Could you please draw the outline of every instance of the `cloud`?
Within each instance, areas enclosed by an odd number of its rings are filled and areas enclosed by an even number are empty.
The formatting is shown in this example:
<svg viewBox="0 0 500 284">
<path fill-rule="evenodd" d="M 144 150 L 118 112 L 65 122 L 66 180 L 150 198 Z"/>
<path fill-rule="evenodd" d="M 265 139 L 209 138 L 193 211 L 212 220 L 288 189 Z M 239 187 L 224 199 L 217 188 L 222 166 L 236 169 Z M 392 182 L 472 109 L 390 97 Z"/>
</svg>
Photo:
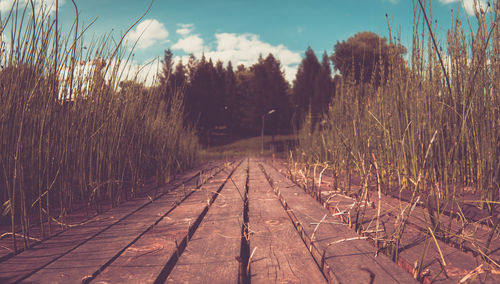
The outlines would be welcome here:
<svg viewBox="0 0 500 284">
<path fill-rule="evenodd" d="M 399 0 L 385 0 L 382 2 L 389 2 L 393 4 L 397 4 L 401 1 Z"/>
<path fill-rule="evenodd" d="M 159 42 L 165 42 L 169 35 L 169 34 L 163 23 L 162 23 L 155 19 L 147 19 L 138 24 L 135 29 L 129 32 L 125 39 L 126 44 L 131 45 L 135 44 L 137 42 L 136 48 L 140 50 L 142 49 L 146 49 L 155 44 Z"/>
<path fill-rule="evenodd" d="M 291 82 L 295 77 L 298 66 L 302 58 L 298 52 L 294 52 L 290 50 L 285 46 L 281 44 L 275 45 L 262 41 L 258 35 L 249 33 L 240 34 L 232 33 L 216 33 L 213 45 L 216 48 L 211 48 L 205 44 L 199 35 L 194 35 L 180 39 L 177 43 L 172 46 L 172 49 L 184 51 L 186 53 L 192 53 L 199 59 L 203 53 L 206 58 L 210 58 L 214 61 L 220 60 L 226 63 L 230 61 L 236 66 L 241 64 L 249 66 L 257 62 L 260 55 L 265 57 L 270 53 L 280 60 L 287 79 Z M 187 62 L 187 56 L 180 56 L 177 60 L 181 59 L 183 62 Z"/>
<path fill-rule="evenodd" d="M 117 59 L 110 62 L 99 58 L 92 59 L 79 61 L 73 71 L 73 77 L 70 77 L 70 68 L 67 66 L 62 67 L 60 75 L 60 80 L 62 83 L 60 93 L 61 99 L 64 95 L 65 87 L 69 87 L 69 79 L 74 78 L 73 87 L 73 91 L 81 90 L 84 96 L 88 90 L 88 87 L 94 73 L 96 71 L 95 66 L 100 63 L 104 63 L 108 66 L 108 71 L 105 75 L 105 78 L 108 82 L 115 70 L 118 77 L 117 80 L 120 82 L 131 80 L 142 83 L 146 86 L 153 86 L 156 82 L 158 73 L 160 66 L 158 59 L 150 60 L 142 64 L 140 64 L 135 61 L 124 61 Z"/>
<path fill-rule="evenodd" d="M 25 6 L 28 5 L 28 9 L 31 10 L 31 7 L 28 0 L 17 0 L 18 4 L 13 3 L 17 1 L 13 0 L 0 0 L 0 13 L 8 13 L 13 6 L 19 5 L 19 8 L 24 9 Z M 34 0 L 33 2 L 36 11 L 39 12 L 42 7 L 44 11 L 48 11 L 50 13 L 51 13 L 55 12 L 56 8 L 56 0 Z M 59 0 L 59 7 L 60 7 L 65 4 L 66 0 Z"/>
<path fill-rule="evenodd" d="M 439 0 L 440 3 L 444 4 L 448 4 L 455 3 L 460 1 L 466 12 L 470 15 L 474 15 L 474 7 L 476 1 L 477 3 L 477 9 L 483 8 L 483 10 L 486 10 L 487 4 L 486 5 L 486 0 Z"/>
<path fill-rule="evenodd" d="M 176 26 L 180 27 L 176 30 L 176 33 L 184 37 L 188 35 L 192 32 L 194 28 L 194 24 L 179 24 Z"/>
<path fill-rule="evenodd" d="M 298 65 L 296 64 L 291 66 L 289 65 L 284 65 L 283 67 L 285 75 L 284 75 L 287 81 L 291 83 L 295 80 L 297 71 L 298 69 Z"/>
<path fill-rule="evenodd" d="M 172 49 L 177 50 L 181 50 L 187 53 L 191 53 L 198 54 L 204 51 L 205 51 L 204 42 L 202 38 L 198 35 L 192 35 L 187 37 L 179 39 L 179 41 L 173 45 L 172 44 Z"/>
<path fill-rule="evenodd" d="M 218 33 L 214 36 L 216 37 L 217 46 L 216 50 L 208 52 L 206 55 L 209 57 L 220 59 L 224 61 L 228 61 L 230 60 L 237 65 L 242 64 L 248 65 L 256 62 L 261 54 L 265 56 L 270 53 L 280 60 L 283 65 L 291 65 L 300 63 L 301 57 L 299 53 L 290 51 L 287 47 L 281 44 L 277 45 L 274 45 L 261 41 L 258 35 L 248 33 L 244 34 L 226 33 Z"/>
<path fill-rule="evenodd" d="M 267 54 L 271 53 L 280 60 L 283 65 L 297 64 L 301 61 L 301 57 L 299 53 L 293 52 L 283 45 L 281 44 L 275 46 L 265 42 L 261 41 L 258 35 L 248 33 L 244 34 L 226 33 L 218 33 L 214 36 L 216 37 L 217 46 L 216 50 L 206 53 L 207 57 L 217 58 L 226 61 L 231 60 L 235 65 L 242 64 L 248 65 L 257 61 L 260 55 L 266 56 Z"/>
</svg>

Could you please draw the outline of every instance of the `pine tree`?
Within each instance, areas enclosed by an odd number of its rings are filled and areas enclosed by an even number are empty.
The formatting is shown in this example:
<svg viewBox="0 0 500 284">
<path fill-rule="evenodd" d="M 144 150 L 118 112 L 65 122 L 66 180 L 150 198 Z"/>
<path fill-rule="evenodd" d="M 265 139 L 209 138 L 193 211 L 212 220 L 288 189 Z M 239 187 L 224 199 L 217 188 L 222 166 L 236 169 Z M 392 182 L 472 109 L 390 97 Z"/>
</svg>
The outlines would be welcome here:
<svg viewBox="0 0 500 284">
<path fill-rule="evenodd" d="M 229 131 L 234 132 L 240 124 L 241 118 L 240 114 L 241 108 L 241 98 L 238 97 L 237 88 L 236 77 L 232 65 L 231 61 L 229 61 L 226 68 L 225 73 L 225 95 L 226 93 L 224 104 L 224 121 Z"/>
<path fill-rule="evenodd" d="M 170 49 L 167 49 L 164 53 L 164 57 L 162 61 L 161 60 L 162 65 L 162 69 L 160 75 L 159 74 L 160 85 L 166 85 L 168 82 L 172 74 L 173 70 L 173 54 Z"/>
<path fill-rule="evenodd" d="M 313 104 L 313 111 L 319 113 L 318 118 L 320 118 L 328 111 L 328 107 L 330 102 L 333 95 L 333 80 L 331 74 L 330 61 L 326 50 L 323 54 L 320 71 L 317 77 L 316 92 L 316 99 Z"/>
<path fill-rule="evenodd" d="M 162 68 L 159 77 L 160 86 L 159 87 L 161 93 L 164 100 L 168 102 L 173 95 L 172 73 L 173 71 L 173 54 L 170 49 L 169 49 L 164 52 L 164 57 L 162 61 Z"/>
<path fill-rule="evenodd" d="M 219 126 L 223 126 L 225 124 L 224 120 L 225 108 L 226 95 L 225 76 L 226 76 L 222 61 L 218 60 L 215 65 L 213 77 L 213 87 L 212 91 L 213 95 L 212 98 L 214 105 L 215 111 L 214 116 L 215 114 L 215 127 Z"/>
<path fill-rule="evenodd" d="M 182 60 L 180 60 L 176 66 L 173 75 L 173 82 L 174 88 L 177 92 L 185 88 L 185 84 L 187 83 L 186 72 L 185 68 L 182 62 Z"/>
<path fill-rule="evenodd" d="M 298 128 L 308 113 L 312 113 L 313 110 L 311 104 L 314 98 L 318 97 L 317 92 L 318 86 L 317 77 L 320 72 L 321 66 L 313 50 L 309 46 L 305 52 L 305 56 L 304 58 L 299 66 L 293 88 L 293 101 L 295 105 L 295 123 Z"/>
<path fill-rule="evenodd" d="M 190 69 L 190 82 L 185 94 L 185 118 L 187 123 L 197 126 L 200 135 L 201 142 L 206 145 L 210 145 L 211 135 L 218 123 L 218 111 L 219 111 L 215 85 L 215 69 L 211 60 L 207 61 L 204 55 L 203 55 L 200 61 L 196 63 L 194 68 Z"/>
<path fill-rule="evenodd" d="M 261 55 L 258 62 L 250 68 L 251 75 L 246 74 L 246 86 L 250 91 L 245 92 L 244 104 L 242 108 L 243 117 L 242 122 L 242 127 L 253 133 L 258 133 L 261 128 L 261 124 L 262 116 L 273 110 L 272 118 L 267 117 L 266 132 L 274 134 L 278 132 L 288 131 L 290 128 L 290 99 L 288 93 L 289 86 L 285 78 L 279 61 L 270 53 L 264 60 Z"/>
</svg>

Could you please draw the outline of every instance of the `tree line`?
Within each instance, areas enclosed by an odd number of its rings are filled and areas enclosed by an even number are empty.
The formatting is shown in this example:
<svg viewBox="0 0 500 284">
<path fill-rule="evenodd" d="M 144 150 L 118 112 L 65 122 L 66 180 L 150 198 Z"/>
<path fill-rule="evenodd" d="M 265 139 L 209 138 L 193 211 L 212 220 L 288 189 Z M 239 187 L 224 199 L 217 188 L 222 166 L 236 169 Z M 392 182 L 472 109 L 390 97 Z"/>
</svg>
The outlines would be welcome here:
<svg viewBox="0 0 500 284">
<path fill-rule="evenodd" d="M 184 122 L 196 128 L 203 143 L 209 145 L 213 131 L 220 131 L 241 135 L 254 135 L 260 133 L 262 117 L 266 115 L 266 134 L 290 133 L 299 128 L 308 115 L 314 128 L 321 124 L 322 117 L 328 110 L 332 98 L 335 94 L 336 86 L 342 78 L 357 84 L 367 83 L 382 84 L 387 73 L 387 58 L 393 52 L 403 55 L 406 51 L 403 46 L 387 43 L 386 39 L 370 32 L 361 32 L 345 41 L 337 42 L 334 53 L 329 56 L 325 50 L 320 61 L 313 50 L 309 46 L 299 67 L 295 79 L 291 84 L 285 79 L 283 69 L 280 62 L 273 54 L 261 55 L 256 63 L 251 66 L 238 65 L 235 69 L 230 61 L 225 65 L 220 61 L 214 62 L 203 55 L 198 59 L 192 54 L 186 63 L 180 61 L 174 66 L 174 55 L 170 50 L 166 50 L 162 62 L 162 68 L 159 74 L 159 89 L 167 102 L 172 94 L 179 92 L 184 93 Z M 338 72 L 334 77 L 331 66 Z"/>
</svg>

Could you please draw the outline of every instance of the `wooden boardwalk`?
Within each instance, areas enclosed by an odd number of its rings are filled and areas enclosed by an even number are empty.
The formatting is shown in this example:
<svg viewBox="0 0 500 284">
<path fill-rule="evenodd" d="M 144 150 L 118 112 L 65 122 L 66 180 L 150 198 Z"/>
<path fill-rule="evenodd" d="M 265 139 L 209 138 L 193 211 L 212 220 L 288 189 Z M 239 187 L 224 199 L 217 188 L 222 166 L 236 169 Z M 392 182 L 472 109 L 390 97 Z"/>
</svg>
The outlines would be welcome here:
<svg viewBox="0 0 500 284">
<path fill-rule="evenodd" d="M 486 241 L 490 236 L 492 228 L 475 223 L 463 222 L 443 214 L 439 215 L 441 220 L 452 237 L 448 239 L 433 239 L 429 233 L 430 222 L 424 206 L 416 206 L 412 211 L 401 239 L 401 244 L 398 251 L 398 265 L 402 267 L 409 273 L 417 275 L 420 270 L 419 278 L 425 283 L 500 283 L 500 273 L 498 263 L 500 263 L 500 237 L 497 232 L 493 236 L 488 254 L 484 254 L 489 262 L 485 262 L 480 252 L 486 252 L 485 245 Z M 358 217 L 360 235 L 372 240 L 379 238 L 381 243 L 389 241 L 397 223 L 402 210 L 407 210 L 411 207 L 405 200 L 389 195 L 381 195 L 379 203 L 376 186 L 372 186 L 373 192 L 368 192 L 368 202 L 362 201 L 359 210 L 356 205 L 355 196 L 348 196 L 342 192 L 342 184 L 335 190 L 332 185 L 336 183 L 331 175 L 317 171 L 314 181 L 296 180 L 306 192 L 313 188 L 314 192 L 308 193 L 314 196 L 316 200 L 345 223 L 353 224 Z M 289 169 L 283 161 L 270 164 L 273 168 L 283 174 L 277 178 L 289 183 L 289 179 L 282 176 L 290 176 Z M 380 225 L 378 236 L 376 232 L 376 217 L 378 213 L 378 203 L 380 207 Z M 354 191 L 361 186 L 359 181 L 352 183 Z M 314 182 L 314 186 L 310 185 Z"/>
<path fill-rule="evenodd" d="M 358 235 L 308 194 L 283 175 L 267 161 L 251 158 L 218 165 L 203 175 L 193 172 L 160 189 L 155 197 L 133 200 L 99 215 L 85 224 L 65 231 L 43 241 L 31 249 L 14 256 L 4 257 L 0 264 L 0 283 L 248 283 L 416 283 L 412 276 L 382 254 L 375 256 L 376 250 L 372 244 Z"/>
</svg>

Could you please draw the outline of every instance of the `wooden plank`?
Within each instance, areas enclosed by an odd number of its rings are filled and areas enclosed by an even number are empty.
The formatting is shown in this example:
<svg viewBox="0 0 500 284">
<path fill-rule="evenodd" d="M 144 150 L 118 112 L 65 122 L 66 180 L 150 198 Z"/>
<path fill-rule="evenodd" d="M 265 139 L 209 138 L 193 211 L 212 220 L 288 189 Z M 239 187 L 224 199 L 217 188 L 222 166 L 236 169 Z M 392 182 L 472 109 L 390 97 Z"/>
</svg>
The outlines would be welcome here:
<svg viewBox="0 0 500 284">
<path fill-rule="evenodd" d="M 22 253 L 2 263 L 0 272 L 3 283 L 15 282 L 26 278 L 31 275 L 30 279 L 37 281 L 51 279 L 57 282 L 64 279 L 68 268 L 70 263 L 76 263 L 71 256 L 79 255 L 83 262 L 80 266 L 86 267 L 89 257 L 94 257 L 105 263 L 109 260 L 104 256 L 114 253 L 107 248 L 100 250 L 94 250 L 92 246 L 106 247 L 109 242 L 102 236 L 125 239 L 122 231 L 130 216 L 139 221 L 145 216 L 144 211 L 154 204 L 158 205 L 172 205 L 184 192 L 169 192 L 153 202 L 149 198 L 134 200 L 98 216 L 90 222 L 80 227 L 76 227 L 46 241 L 28 251 Z M 98 263 L 89 266 L 86 272 L 78 276 L 76 282 L 81 282 L 81 278 L 94 273 L 91 271 Z M 193 186 L 199 181 L 193 179 L 187 184 Z M 92 251 L 97 252 L 97 256 L 91 256 Z M 164 211 L 156 210 L 154 214 L 159 214 Z M 61 269 L 56 268 L 61 265 Z"/>
<path fill-rule="evenodd" d="M 224 165 L 224 161 L 211 161 L 184 171 L 177 174 L 174 180 L 163 186 L 154 186 L 154 181 L 150 181 L 144 185 L 144 187 L 139 190 L 137 197 L 131 200 L 137 200 L 141 199 L 147 202 L 150 200 L 145 196 L 148 195 L 153 198 L 156 198 L 170 190 L 190 181 L 198 178 L 200 172 L 209 172 Z M 35 220 L 30 230 L 30 236 L 33 238 L 31 242 L 31 247 L 38 245 L 40 243 L 60 234 L 69 229 L 67 228 L 52 224 L 51 229 L 51 235 L 43 237 L 41 229 L 36 220 Z M 90 216 L 87 208 L 81 202 L 80 205 L 76 205 L 77 209 L 73 210 L 69 215 L 65 217 L 65 222 L 69 224 L 79 224 L 91 221 L 97 214 L 91 210 Z M 16 255 L 11 247 L 12 240 L 6 238 L 1 240 L 0 239 L 0 244 L 10 249 L 0 250 L 0 263 Z M 17 226 L 17 232 L 20 236 L 22 234 L 20 226 Z M 46 222 L 44 225 L 46 234 L 48 234 L 48 226 Z M 24 250 L 24 248 L 18 248 L 18 254 Z M 104 204 L 105 208 L 110 207 L 110 204 Z M 126 202 L 123 202 L 119 205 L 122 205 Z M 17 236 L 18 239 L 23 237 Z"/>
<path fill-rule="evenodd" d="M 365 240 L 359 239 L 360 236 L 333 217 L 327 209 L 323 208 L 310 196 L 292 182 L 279 173 L 273 168 L 263 162 L 263 167 L 273 182 L 273 186 L 278 190 L 282 200 L 289 209 L 290 214 L 303 233 L 317 261 L 325 264 L 325 268 L 329 270 L 335 280 L 344 283 L 416 283 L 411 275 L 398 266 L 384 255 L 375 256 L 375 248 Z M 317 225 L 323 218 L 323 222 L 319 226 Z"/>
<path fill-rule="evenodd" d="M 398 261 L 398 264 L 406 270 L 413 273 L 415 263 L 419 261 L 424 255 L 422 274 L 425 278 L 423 282 L 427 283 L 432 280 L 437 283 L 455 283 L 461 280 L 463 277 L 483 263 L 479 256 L 474 256 L 470 253 L 466 253 L 439 240 L 437 242 L 444 256 L 447 265 L 445 270 L 441 264 L 441 257 L 438 249 L 434 241 L 428 234 L 427 228 L 429 221 L 424 220 L 427 218 L 423 208 L 418 205 L 413 212 L 405 228 L 405 232 L 402 237 Z M 391 197 L 383 195 L 381 199 L 381 227 L 386 229 L 386 232 L 390 234 L 394 231 L 394 225 L 401 209 L 402 208 L 408 207 L 408 203 Z M 324 202 L 328 201 L 329 206 L 335 208 L 339 211 L 347 211 L 351 216 L 355 216 L 356 212 L 345 200 L 350 198 L 333 192 L 323 192 L 322 197 Z M 362 214 L 360 216 L 365 219 L 361 220 L 365 228 L 365 235 L 375 237 L 375 233 L 369 232 L 375 228 L 375 218 L 377 214 L 377 209 L 370 206 L 361 209 Z M 471 278 L 474 281 L 480 281 L 483 283 L 499 283 L 500 277 L 491 273 L 484 273 L 489 270 L 487 268 L 478 276 Z M 329 184 L 334 183 L 331 177 L 323 175 L 322 183 Z M 442 218 L 445 223 L 449 221 L 449 217 L 443 215 Z M 456 226 L 457 222 L 453 219 L 452 229 Z M 372 205 L 378 205 L 377 198 L 374 198 L 375 203 Z M 282 166 L 279 166 L 280 170 L 284 170 Z M 370 228 L 365 227 L 371 223 Z M 422 253 L 427 250 L 425 255 Z M 426 250 L 426 241 L 428 247 Z"/>
<path fill-rule="evenodd" d="M 88 241 L 117 223 L 124 218 L 149 202 L 149 200 L 144 198 L 128 202 L 119 207 L 113 209 L 94 218 L 88 224 L 73 228 L 43 242 L 33 248 L 11 258 L 1 263 L 0 267 L 1 283 L 10 283 L 18 281 L 39 270 Z"/>
<path fill-rule="evenodd" d="M 250 267 L 250 278 L 252 283 L 326 283 L 325 279 L 300 237 L 266 179 L 255 161 L 251 159 L 249 175 L 249 213 L 250 252 L 255 251 L 252 257 Z"/>
<path fill-rule="evenodd" d="M 170 260 L 177 257 L 178 247 L 182 246 L 184 240 L 188 234 L 190 228 L 203 213 L 207 209 L 206 194 L 204 191 L 200 190 L 194 193 L 149 231 L 139 238 L 134 244 L 129 247 L 113 262 L 96 277 L 95 281 L 99 283 L 153 283 Z"/>
<path fill-rule="evenodd" d="M 425 257 L 422 263 L 422 275 L 436 283 L 457 283 L 470 272 L 483 263 L 482 259 L 478 256 L 474 256 L 470 253 L 466 253 L 440 240 L 437 240 L 438 248 L 435 241 L 431 238 L 427 231 L 430 221 L 426 220 L 427 216 L 422 207 L 418 206 L 413 211 L 408 221 L 403 235 L 401 239 L 401 245 L 399 251 L 399 263 L 409 271 L 413 273 L 415 262 L 420 262 L 421 257 Z M 387 234 L 394 232 L 396 220 L 402 208 L 409 208 L 409 203 L 385 195 L 381 195 L 381 228 L 385 229 Z M 377 209 L 370 206 L 366 208 L 362 208 L 360 216 L 361 218 L 360 223 L 364 225 L 365 235 L 376 237 L 375 233 L 369 233 L 375 229 Z M 335 205 L 338 210 L 350 212 L 351 216 L 355 215 L 355 210 L 343 202 L 347 197 L 340 195 L 324 196 L 329 200 L 329 205 Z M 481 282 L 492 283 L 498 283 L 500 279 L 497 275 L 487 275 L 483 273 L 478 276 Z M 446 262 L 446 269 L 442 264 L 439 249 L 442 253 Z M 444 223 L 450 220 L 448 216 L 442 215 Z"/>
<path fill-rule="evenodd" d="M 36 282 L 44 281 L 53 282 L 76 283 L 92 277 L 104 266 L 118 256 L 142 234 L 151 228 L 151 226 L 166 214 L 170 212 L 171 208 L 179 201 L 174 198 L 168 198 L 172 195 L 167 195 L 155 201 L 148 206 L 128 217 L 102 233 L 44 268 L 25 280 Z M 225 180 L 229 172 L 222 171 L 212 179 L 202 186 L 207 190 L 202 191 L 202 200 L 195 200 L 199 203 L 204 202 L 211 197 L 211 193 L 216 191 L 220 187 L 221 183 L 220 179 Z M 187 198 L 190 200 L 191 196 Z"/>
<path fill-rule="evenodd" d="M 230 181 L 226 183 L 224 187 L 217 197 L 214 204 L 210 208 L 200 227 L 189 242 L 186 249 L 168 277 L 166 282 L 171 283 L 238 283 L 239 277 L 240 262 L 238 262 L 240 254 L 241 238 L 243 219 L 244 201 L 247 173 L 247 166 L 245 162 L 245 165 L 238 168 Z"/>
</svg>

